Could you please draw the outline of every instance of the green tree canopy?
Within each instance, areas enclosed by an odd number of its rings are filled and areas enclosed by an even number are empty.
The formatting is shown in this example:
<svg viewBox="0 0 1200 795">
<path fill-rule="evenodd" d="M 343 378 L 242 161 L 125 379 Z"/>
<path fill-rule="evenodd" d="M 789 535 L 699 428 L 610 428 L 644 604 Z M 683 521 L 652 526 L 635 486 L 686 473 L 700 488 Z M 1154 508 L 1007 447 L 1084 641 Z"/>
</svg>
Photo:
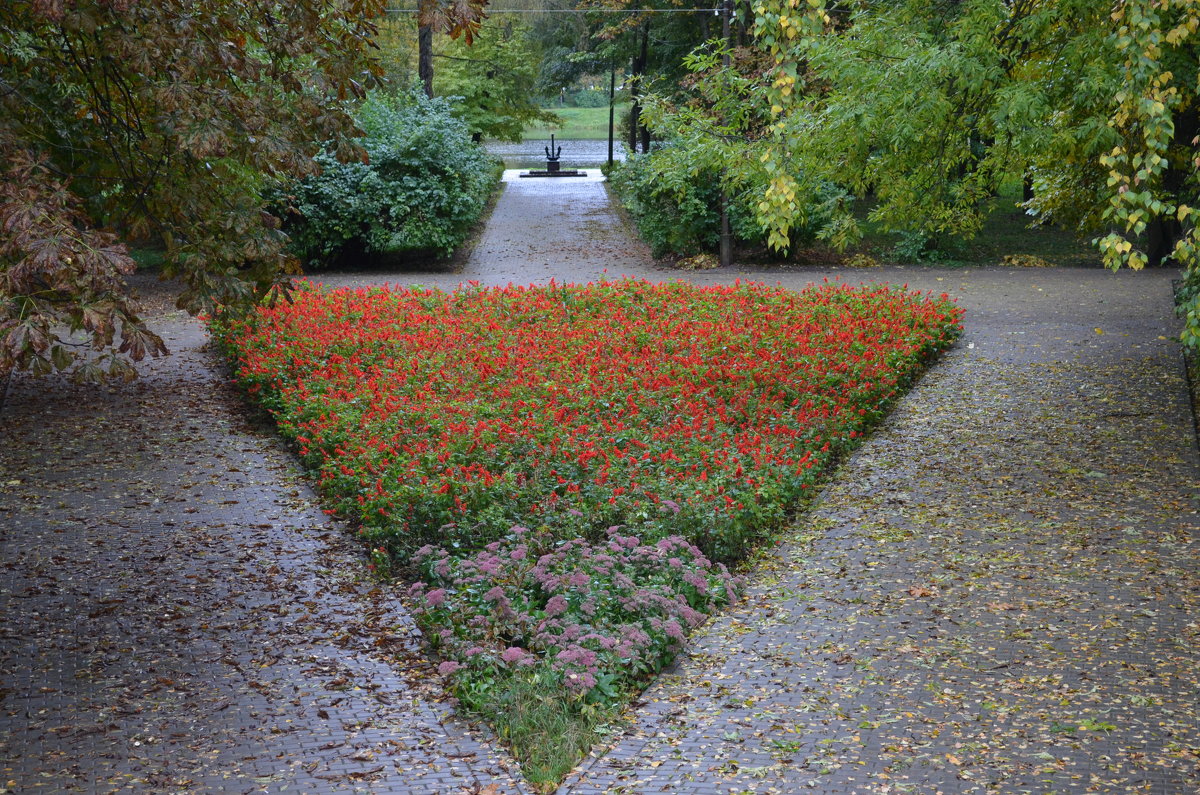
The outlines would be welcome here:
<svg viewBox="0 0 1200 795">
<path fill-rule="evenodd" d="M 265 293 L 291 266 L 277 220 L 264 210 L 263 189 L 277 181 L 314 172 L 316 153 L 329 150 L 345 161 L 364 158 L 350 112 L 379 71 L 372 59 L 373 18 L 383 12 L 383 0 L 154 0 L 8 0 L 0 5 L 0 188 L 0 373 L 15 367 L 44 372 L 76 366 L 82 376 L 133 375 L 127 360 L 164 352 L 163 342 L 145 326 L 128 294 L 125 278 L 135 267 L 121 241 L 150 240 L 165 247 L 167 275 L 181 277 L 186 287 L 179 304 L 192 311 L 242 302 Z M 447 2 L 440 12 L 451 29 L 476 27 L 482 2 Z M 92 354 L 78 355 L 80 337 L 64 334 L 64 329 L 82 334 Z"/>
<path fill-rule="evenodd" d="M 510 14 L 484 23 L 470 45 L 463 38 L 447 39 L 434 53 L 436 68 L 434 74 L 435 93 L 440 96 L 451 97 L 456 115 L 466 122 L 476 140 L 487 138 L 519 141 L 526 123 L 558 121 L 557 117 L 539 107 L 535 88 L 541 54 L 527 27 L 515 24 Z"/>
<path fill-rule="evenodd" d="M 1173 261 L 1187 268 L 1192 282 L 1197 282 L 1198 117 L 1199 5 L 1192 0 L 970 0 L 964 1 L 871 0 L 857 3 L 828 3 L 823 0 L 754 0 L 755 31 L 775 63 L 764 101 L 774 118 L 763 164 L 773 176 L 758 208 L 777 248 L 787 247 L 790 224 L 803 212 L 803 179 L 827 179 L 876 200 L 874 217 L 892 229 L 967 236 L 977 231 L 1001 184 L 1024 179 L 1030 188 L 1029 213 L 1095 238 L 1107 265 L 1136 267 Z M 1200 312 L 1191 304 L 1185 340 L 1200 345 Z"/>
</svg>

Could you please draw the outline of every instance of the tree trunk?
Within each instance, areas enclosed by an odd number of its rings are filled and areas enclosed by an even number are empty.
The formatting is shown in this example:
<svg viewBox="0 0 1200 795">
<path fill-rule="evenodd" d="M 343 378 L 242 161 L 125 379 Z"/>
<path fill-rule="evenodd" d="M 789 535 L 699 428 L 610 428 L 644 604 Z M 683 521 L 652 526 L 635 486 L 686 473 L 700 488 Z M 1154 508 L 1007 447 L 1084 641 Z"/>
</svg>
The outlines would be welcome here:
<svg viewBox="0 0 1200 795">
<path fill-rule="evenodd" d="M 643 143 L 642 152 L 647 152 L 649 135 L 641 123 L 641 104 L 640 100 L 642 92 L 641 82 L 646 69 L 648 54 L 649 22 L 643 24 L 640 32 L 641 38 L 637 54 L 633 57 L 631 67 L 630 93 L 631 101 L 629 136 L 628 142 L 630 153 L 637 153 L 639 138 Z"/>
<path fill-rule="evenodd" d="M 1148 221 L 1146 232 L 1146 250 L 1149 267 L 1163 266 L 1172 253 L 1175 245 L 1183 234 L 1183 226 L 1174 216 L 1159 216 Z M 1193 107 L 1176 114 L 1174 118 L 1175 127 L 1173 139 L 1173 148 L 1189 151 L 1194 140 L 1200 132 L 1200 111 Z M 1162 193 L 1169 201 L 1177 202 L 1187 183 L 1188 171 L 1175 165 L 1176 158 L 1171 157 L 1172 162 L 1163 176 Z"/>
<path fill-rule="evenodd" d="M 614 164 L 614 141 L 615 87 L 615 65 L 610 61 L 610 79 L 609 102 L 607 166 L 610 174 Z"/>
<path fill-rule="evenodd" d="M 1149 220 L 1145 231 L 1147 262 L 1148 267 L 1158 267 L 1165 264 L 1181 234 L 1181 225 L 1172 217 L 1157 216 Z"/>
<path fill-rule="evenodd" d="M 629 91 L 631 102 L 627 143 L 629 154 L 637 153 L 638 134 L 640 115 L 640 82 L 637 78 L 637 68 L 638 60 L 636 55 L 631 64 L 631 77 L 629 81 Z"/>
<path fill-rule="evenodd" d="M 433 30 L 430 25 L 421 25 L 418 30 L 418 50 L 419 54 L 418 67 L 418 74 L 424 88 L 425 94 L 430 98 L 434 97 L 433 82 L 433 50 L 432 46 Z"/>
</svg>

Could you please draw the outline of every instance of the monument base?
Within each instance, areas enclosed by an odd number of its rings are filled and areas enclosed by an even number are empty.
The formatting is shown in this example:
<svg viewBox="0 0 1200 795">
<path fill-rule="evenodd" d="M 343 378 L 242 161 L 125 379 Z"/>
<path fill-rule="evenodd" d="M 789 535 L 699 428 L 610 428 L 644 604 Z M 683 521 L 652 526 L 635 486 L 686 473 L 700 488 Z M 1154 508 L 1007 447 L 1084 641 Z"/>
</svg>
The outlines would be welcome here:
<svg viewBox="0 0 1200 795">
<path fill-rule="evenodd" d="M 578 177 L 587 176 L 587 172 L 583 170 L 559 170 L 555 171 L 541 170 L 533 170 L 519 174 L 520 178 L 533 177 Z"/>
</svg>

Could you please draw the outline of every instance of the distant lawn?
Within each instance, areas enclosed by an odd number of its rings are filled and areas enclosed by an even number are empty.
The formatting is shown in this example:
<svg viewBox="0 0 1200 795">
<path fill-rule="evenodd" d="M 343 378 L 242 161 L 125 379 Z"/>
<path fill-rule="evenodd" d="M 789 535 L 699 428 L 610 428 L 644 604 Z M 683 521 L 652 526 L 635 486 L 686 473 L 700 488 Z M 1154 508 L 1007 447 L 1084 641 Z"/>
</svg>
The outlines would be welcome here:
<svg viewBox="0 0 1200 795">
<path fill-rule="evenodd" d="M 565 140 L 600 139 L 608 139 L 608 130 L 609 108 L 605 106 L 596 108 L 578 107 L 546 108 L 563 119 L 563 123 L 557 126 L 541 125 L 526 128 L 523 135 L 524 140 L 547 140 L 552 133 Z M 617 124 L 628 107 L 627 103 L 617 105 L 615 110 Z M 620 138 L 619 129 L 616 136 Z"/>
</svg>

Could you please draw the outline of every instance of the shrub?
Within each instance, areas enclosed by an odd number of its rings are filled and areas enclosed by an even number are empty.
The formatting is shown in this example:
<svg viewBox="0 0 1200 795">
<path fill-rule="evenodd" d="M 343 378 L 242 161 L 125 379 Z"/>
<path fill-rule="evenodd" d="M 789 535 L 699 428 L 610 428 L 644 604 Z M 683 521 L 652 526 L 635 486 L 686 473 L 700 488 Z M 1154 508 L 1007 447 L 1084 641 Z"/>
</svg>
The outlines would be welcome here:
<svg viewBox="0 0 1200 795">
<path fill-rule="evenodd" d="M 710 174 L 704 180 L 679 171 L 663 175 L 655 168 L 652 154 L 630 157 L 623 163 L 615 164 L 608 181 L 636 223 L 639 231 L 655 258 L 668 254 L 692 255 L 715 249 L 719 242 L 719 223 L 718 190 Z"/>
<path fill-rule="evenodd" d="M 590 108 L 607 107 L 609 104 L 609 96 L 608 91 L 599 89 L 585 89 L 579 91 L 572 95 L 573 104 L 578 107 Z"/>
<path fill-rule="evenodd" d="M 899 232 L 896 243 L 892 247 L 891 255 L 896 261 L 904 263 L 917 262 L 935 262 L 945 258 L 944 252 L 938 248 L 936 239 L 923 231 L 913 231 L 908 230 Z"/>
<path fill-rule="evenodd" d="M 609 177 L 613 189 L 637 224 L 640 234 L 657 258 L 671 253 L 686 256 L 718 250 L 720 230 L 719 199 L 721 187 L 720 173 L 712 168 L 696 167 L 684 145 L 666 144 L 646 154 L 634 156 L 615 166 Z M 738 185 L 729 189 L 731 231 L 739 245 L 758 246 L 766 243 L 767 231 L 757 220 L 754 207 L 762 198 L 768 182 L 766 174 L 750 168 L 741 178 Z M 807 197 L 805 211 L 798 214 L 792 235 L 793 246 L 811 242 L 833 218 L 832 207 L 845 194 L 831 184 L 820 183 L 817 195 Z"/>
<path fill-rule="evenodd" d="M 286 228 L 294 251 L 308 265 L 327 265 L 356 254 L 379 256 L 425 254 L 448 256 L 462 243 L 483 212 L 501 169 L 471 138 L 467 125 L 453 116 L 447 103 L 416 92 L 397 96 L 374 94 L 363 104 L 357 116 L 370 162 L 340 163 L 329 153 L 318 156 L 324 172 L 290 186 Z"/>
</svg>

